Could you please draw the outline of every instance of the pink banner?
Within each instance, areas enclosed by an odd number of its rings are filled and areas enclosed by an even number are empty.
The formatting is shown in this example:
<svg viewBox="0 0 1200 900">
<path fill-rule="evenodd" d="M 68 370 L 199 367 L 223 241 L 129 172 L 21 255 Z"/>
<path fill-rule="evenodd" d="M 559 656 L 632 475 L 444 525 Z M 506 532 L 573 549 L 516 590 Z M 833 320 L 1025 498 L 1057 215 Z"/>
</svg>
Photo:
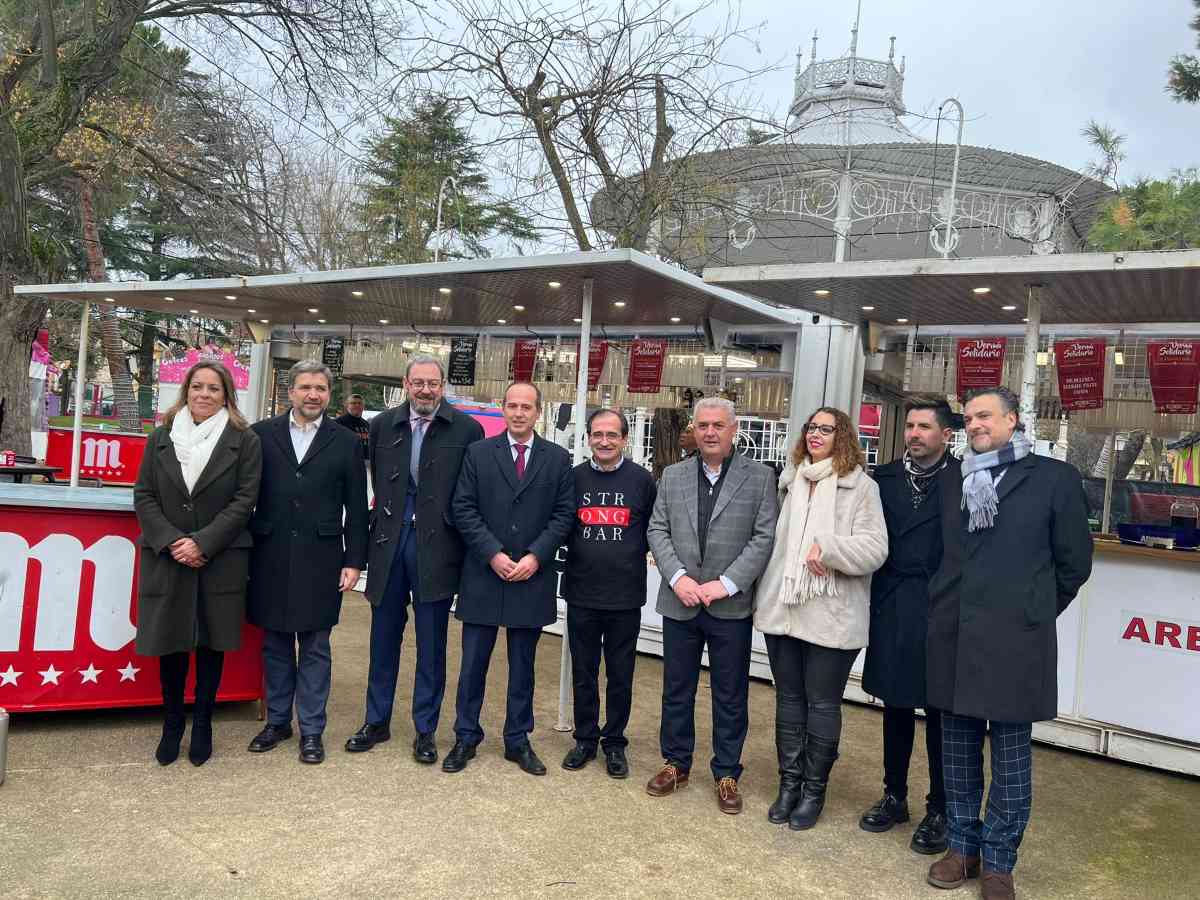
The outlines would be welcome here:
<svg viewBox="0 0 1200 900">
<path fill-rule="evenodd" d="M 192 348 L 180 355 L 174 354 L 169 358 L 164 358 L 159 365 L 159 384 L 182 384 L 188 370 L 198 362 L 203 360 L 220 362 L 229 370 L 234 380 L 235 389 L 246 390 L 249 384 L 249 369 L 241 364 L 234 354 L 213 345 L 209 345 L 201 349 Z"/>
<path fill-rule="evenodd" d="M 1172 340 L 1147 343 L 1147 357 L 1149 376 L 1156 413 L 1193 415 L 1197 412 L 1197 394 L 1200 387 L 1200 342 Z"/>
<path fill-rule="evenodd" d="M 1103 390 L 1104 386 L 1106 343 L 1104 339 L 1060 341 L 1055 343 L 1054 348 L 1060 399 L 1062 408 L 1069 411 L 1078 411 L 1104 408 Z"/>
<path fill-rule="evenodd" d="M 956 368 L 957 392 L 960 401 L 970 390 L 1000 386 L 1001 382 L 1006 344 L 1006 338 L 961 339 L 957 340 L 957 364 Z"/>
</svg>

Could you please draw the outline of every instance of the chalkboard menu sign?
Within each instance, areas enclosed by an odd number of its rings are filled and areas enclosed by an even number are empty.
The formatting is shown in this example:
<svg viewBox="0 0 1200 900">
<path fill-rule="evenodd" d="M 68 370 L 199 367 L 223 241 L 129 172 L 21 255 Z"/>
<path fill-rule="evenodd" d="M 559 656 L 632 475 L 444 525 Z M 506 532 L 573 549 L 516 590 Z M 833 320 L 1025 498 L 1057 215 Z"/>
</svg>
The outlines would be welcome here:
<svg viewBox="0 0 1200 900">
<path fill-rule="evenodd" d="M 449 384 L 457 386 L 467 386 L 475 384 L 478 338 L 452 338 L 448 375 Z"/>
<path fill-rule="evenodd" d="M 341 337 L 330 337 L 324 339 L 322 343 L 322 363 L 330 368 L 335 375 L 340 375 L 343 369 L 345 350 L 345 339 Z"/>
<path fill-rule="evenodd" d="M 291 365 L 290 361 L 284 361 L 284 365 L 278 365 L 275 369 L 273 406 L 275 415 L 281 414 L 291 408 L 288 393 L 290 370 Z"/>
</svg>

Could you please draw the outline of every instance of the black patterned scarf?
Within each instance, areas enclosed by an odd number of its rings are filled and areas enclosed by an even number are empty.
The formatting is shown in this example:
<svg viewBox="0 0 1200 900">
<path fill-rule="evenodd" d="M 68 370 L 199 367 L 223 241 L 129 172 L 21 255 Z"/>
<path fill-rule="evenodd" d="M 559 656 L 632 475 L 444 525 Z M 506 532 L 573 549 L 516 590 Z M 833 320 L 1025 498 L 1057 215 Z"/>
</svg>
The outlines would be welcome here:
<svg viewBox="0 0 1200 900">
<path fill-rule="evenodd" d="M 927 469 L 920 466 L 912 459 L 908 451 L 904 453 L 903 464 L 911 491 L 911 498 L 914 509 L 918 509 L 923 504 L 935 482 L 936 476 L 946 467 L 949 457 L 948 449 L 943 454 L 939 461 Z"/>
</svg>

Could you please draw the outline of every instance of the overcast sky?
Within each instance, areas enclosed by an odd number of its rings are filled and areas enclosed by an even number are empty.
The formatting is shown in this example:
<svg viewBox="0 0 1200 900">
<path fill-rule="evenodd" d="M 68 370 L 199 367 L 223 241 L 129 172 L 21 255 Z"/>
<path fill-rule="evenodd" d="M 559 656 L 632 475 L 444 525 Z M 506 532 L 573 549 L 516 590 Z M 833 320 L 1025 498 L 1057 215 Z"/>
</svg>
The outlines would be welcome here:
<svg viewBox="0 0 1200 900">
<path fill-rule="evenodd" d="M 897 56 L 907 56 L 905 103 L 915 113 L 934 115 L 943 98 L 956 96 L 968 115 L 963 142 L 1013 151 L 1079 169 L 1095 156 L 1079 133 L 1090 117 L 1108 123 L 1127 136 L 1127 159 L 1119 176 L 1124 183 L 1139 174 L 1162 177 L 1174 169 L 1200 165 L 1200 105 L 1177 104 L 1164 93 L 1167 63 L 1174 53 L 1194 52 L 1197 34 L 1186 26 L 1196 11 L 1190 0 L 1003 0 L 990 3 L 941 0 L 863 0 L 859 56 L 886 60 L 889 36 L 897 36 Z M 819 30 L 818 58 L 829 59 L 846 54 L 857 0 L 815 3 L 790 0 L 744 0 L 742 24 L 769 23 L 760 36 L 764 61 L 789 57 L 789 69 L 763 80 L 762 98 L 783 117 L 793 92 L 792 79 L 796 48 L 804 47 L 806 65 L 813 29 Z M 910 116 L 904 120 L 910 129 L 932 140 L 934 124 Z"/>
</svg>

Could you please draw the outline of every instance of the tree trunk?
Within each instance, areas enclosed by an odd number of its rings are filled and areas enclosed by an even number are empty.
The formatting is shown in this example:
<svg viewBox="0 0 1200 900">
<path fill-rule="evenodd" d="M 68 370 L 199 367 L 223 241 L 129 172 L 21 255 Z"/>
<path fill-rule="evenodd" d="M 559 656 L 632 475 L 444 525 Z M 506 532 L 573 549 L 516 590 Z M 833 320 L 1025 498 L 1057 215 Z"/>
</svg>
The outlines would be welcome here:
<svg viewBox="0 0 1200 900">
<path fill-rule="evenodd" d="M 57 41 L 53 13 L 53 0 L 39 0 L 39 23 L 41 27 L 42 64 L 41 81 L 42 86 L 52 90 L 57 86 L 58 76 Z"/>
<path fill-rule="evenodd" d="M 156 324 L 150 320 L 142 325 L 141 339 L 137 354 L 138 384 L 138 405 L 140 417 L 144 419 L 154 418 L 155 414 L 154 393 L 154 352 L 158 331 Z"/>
<path fill-rule="evenodd" d="M 142 423 L 124 350 L 124 344 L 117 318 L 111 304 L 103 303 L 94 304 L 95 315 L 99 325 L 102 346 L 107 360 L 114 394 L 114 405 L 123 431 L 142 433 Z M 83 237 L 89 280 L 96 282 L 107 282 L 107 275 L 96 222 L 92 184 L 87 178 L 79 178 L 78 183 Z"/>
<path fill-rule="evenodd" d="M 686 410 L 661 408 L 655 410 L 653 418 L 653 475 L 656 481 L 660 479 L 665 468 L 681 459 L 680 437 L 689 422 L 689 415 Z"/>
</svg>

